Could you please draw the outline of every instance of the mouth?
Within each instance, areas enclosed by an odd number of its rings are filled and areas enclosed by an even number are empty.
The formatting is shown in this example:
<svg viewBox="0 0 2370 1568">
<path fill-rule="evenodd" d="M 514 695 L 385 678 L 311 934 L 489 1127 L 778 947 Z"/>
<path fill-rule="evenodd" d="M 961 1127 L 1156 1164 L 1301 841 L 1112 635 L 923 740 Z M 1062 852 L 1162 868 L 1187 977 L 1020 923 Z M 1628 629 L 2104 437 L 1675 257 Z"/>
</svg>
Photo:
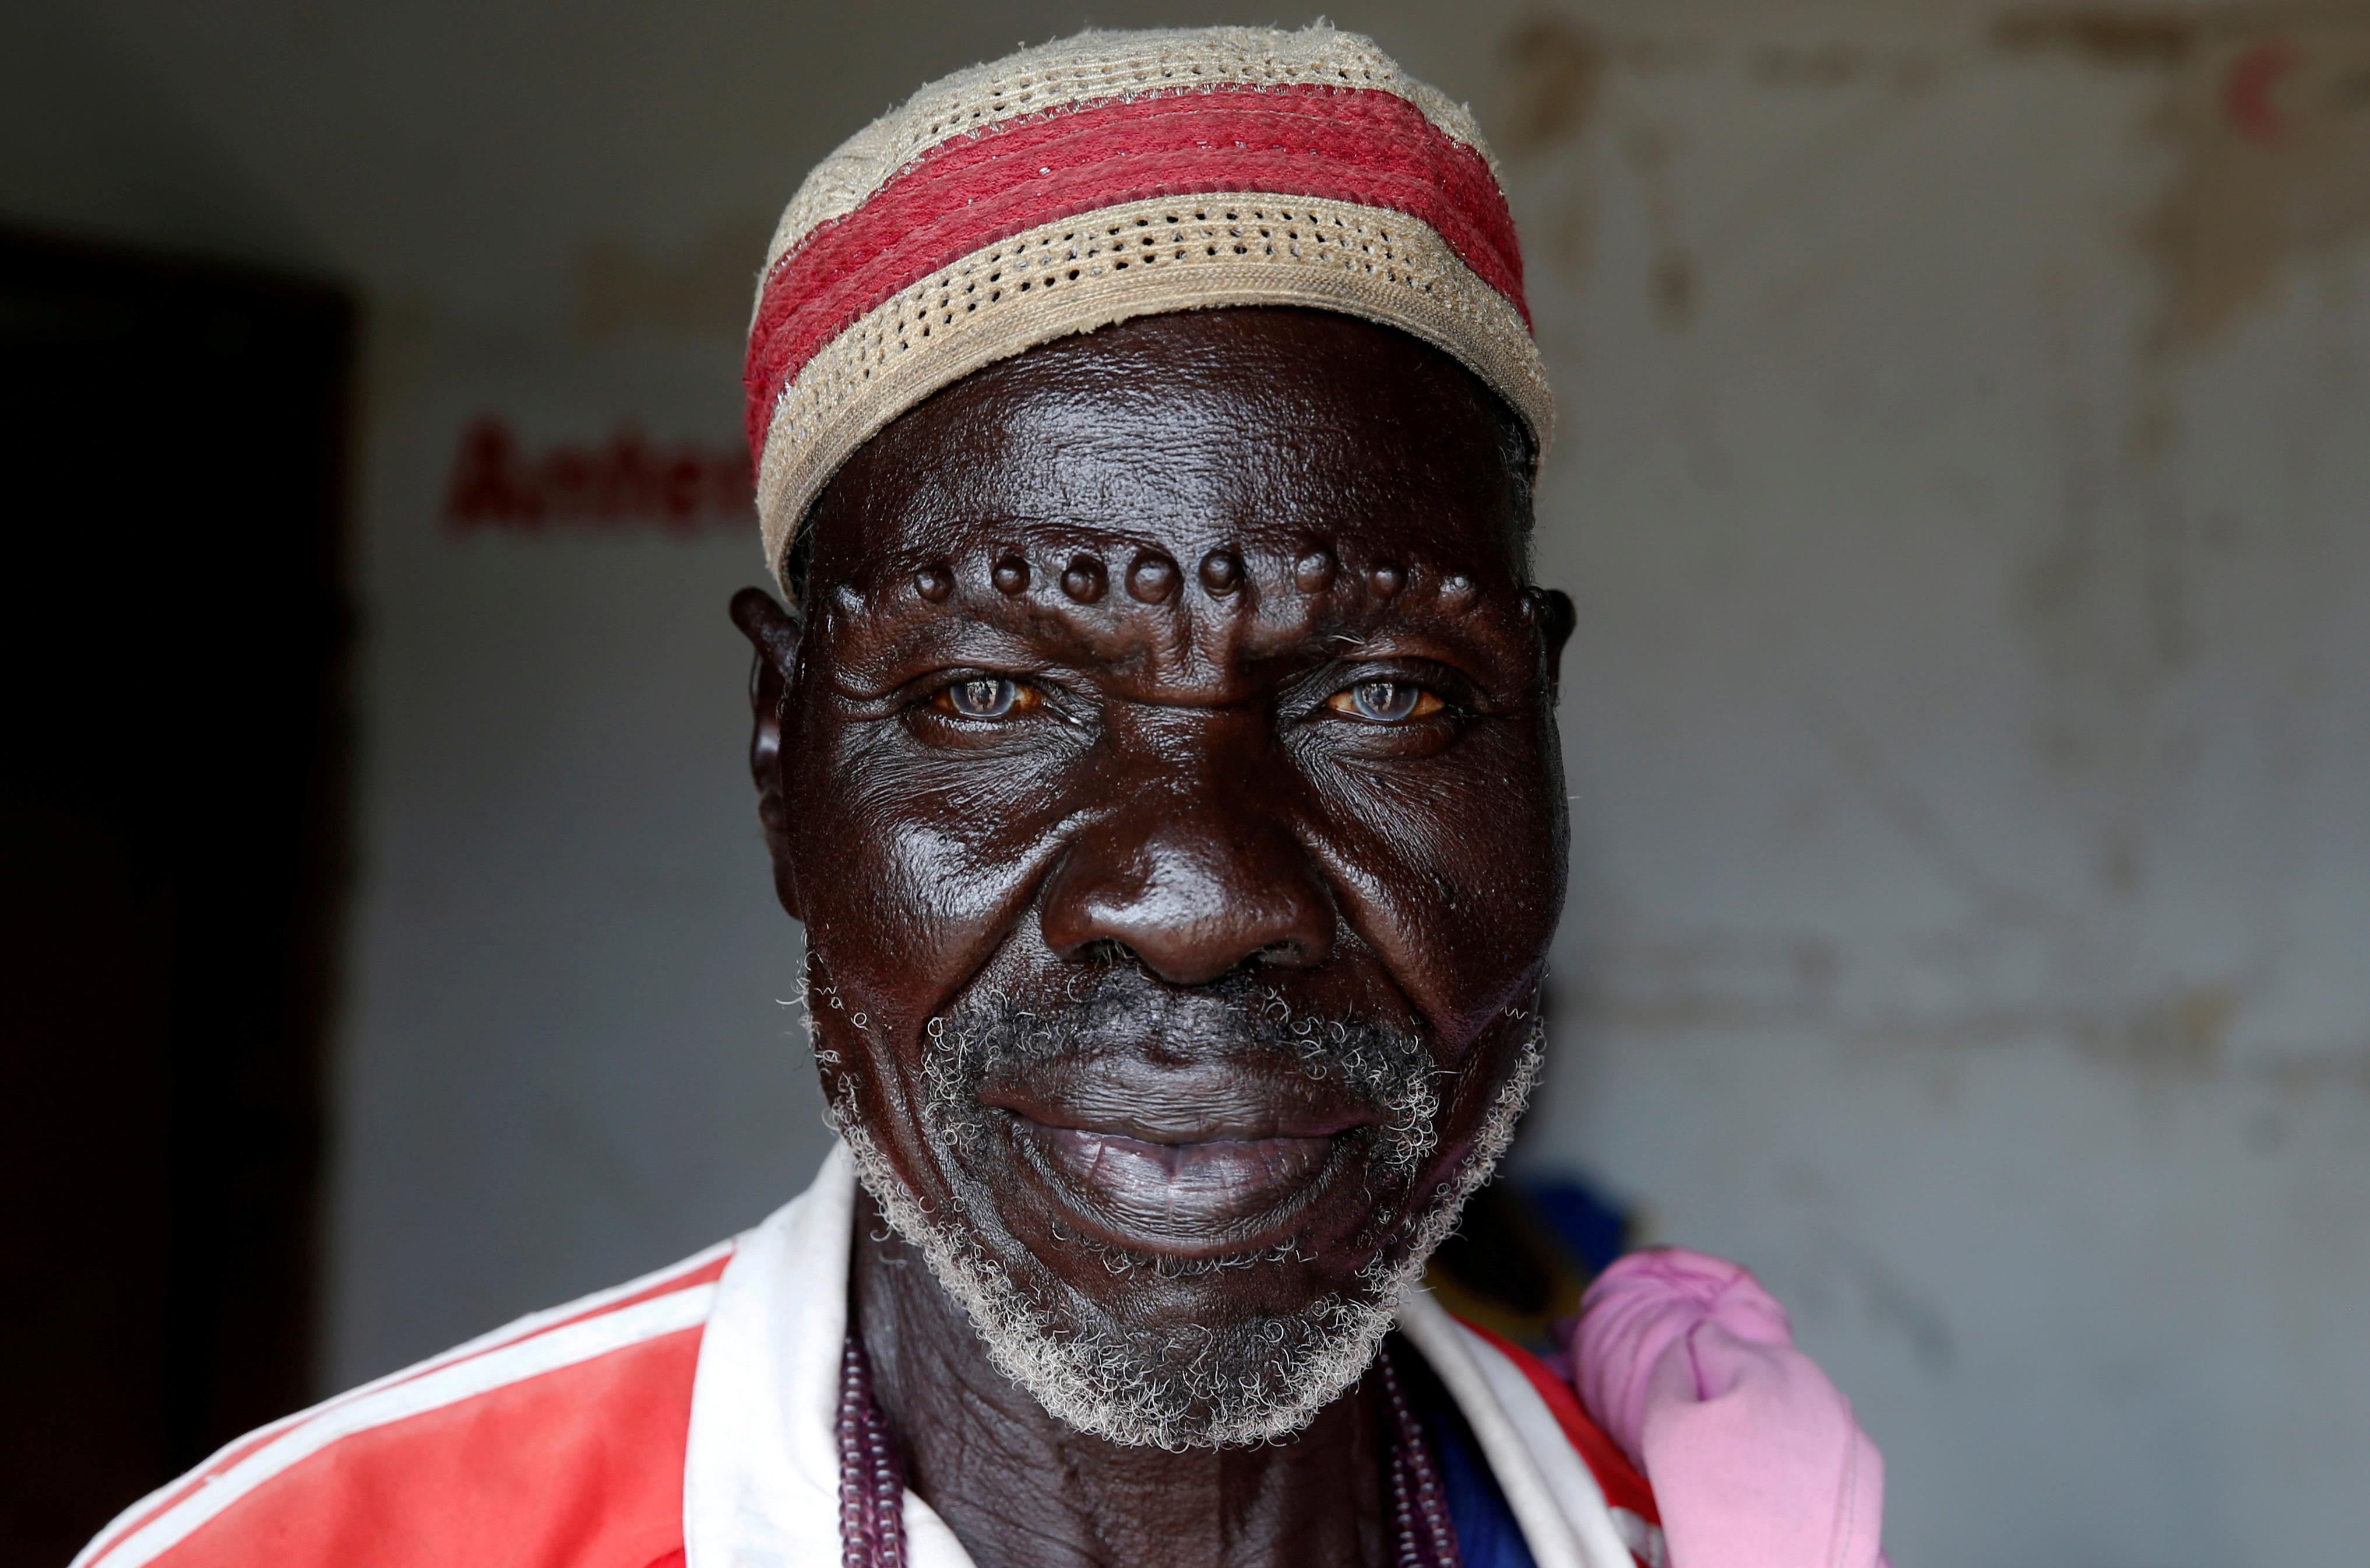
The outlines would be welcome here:
<svg viewBox="0 0 2370 1568">
<path fill-rule="evenodd" d="M 1247 1251 L 1276 1242 L 1329 1186 L 1377 1118 L 1362 1107 L 1246 1107 L 1238 1091 L 1217 1105 L 1172 1095 L 1159 1100 L 1157 1109 L 1087 1107 L 994 1093 L 983 1097 L 993 1111 L 1002 1112 L 1024 1160 L 1053 1198 L 1089 1231 L 1133 1251 L 1192 1256 Z"/>
</svg>

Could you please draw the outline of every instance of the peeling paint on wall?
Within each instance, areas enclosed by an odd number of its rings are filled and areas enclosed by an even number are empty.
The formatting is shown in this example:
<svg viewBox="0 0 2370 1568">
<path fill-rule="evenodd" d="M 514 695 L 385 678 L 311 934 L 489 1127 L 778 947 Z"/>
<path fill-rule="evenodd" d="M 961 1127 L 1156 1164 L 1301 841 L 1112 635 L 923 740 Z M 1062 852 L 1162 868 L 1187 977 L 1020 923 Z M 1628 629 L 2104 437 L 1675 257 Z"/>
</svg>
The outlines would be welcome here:
<svg viewBox="0 0 2370 1568">
<path fill-rule="evenodd" d="M 2143 232 L 2144 242 L 2166 275 L 2168 293 L 2158 329 L 2161 348 L 2179 352 L 2211 342 L 2248 312 L 2273 298 L 2297 259 L 2370 237 L 2370 16 L 2355 27 L 2289 32 L 2202 50 L 2171 87 L 2159 124 L 2181 152 L 2181 169 Z"/>
<path fill-rule="evenodd" d="M 2163 275 L 2164 296 L 2149 348 L 2174 356 L 2214 342 L 2248 314 L 2277 297 L 2298 259 L 2370 237 L 2370 5 L 2052 7 L 2017 11 L 2001 19 L 1994 38 L 2015 52 L 2062 52 L 2099 65 L 2149 69 L 2165 80 L 2151 127 L 2179 153 L 2178 171 L 2140 228 L 2139 242 Z"/>
<path fill-rule="evenodd" d="M 1610 149 L 1656 245 L 1642 286 L 1646 317 L 1673 334 L 1692 328 L 1705 306 L 1711 277 L 1730 255 L 1782 226 L 1809 190 L 1881 142 L 1885 128 L 1904 108 L 1932 93 L 1945 72 L 1931 52 L 1838 37 L 1789 40 L 1616 30 L 1558 16 L 1539 16 L 1512 28 L 1496 50 L 1501 75 L 1487 129 L 1518 172 L 1517 183 L 1552 189 L 1543 214 L 1524 214 L 1529 251 L 1553 266 L 1558 281 L 1576 290 L 1586 282 L 1601 195 L 1574 148 L 1595 141 Z M 1811 103 L 1840 102 L 1847 110 L 1841 121 L 1727 203 L 1700 213 L 1682 210 L 1680 166 L 1690 149 L 1687 122 L 1642 110 L 1643 88 L 1676 82 L 1721 85 L 1720 90 L 1766 92 Z"/>
<path fill-rule="evenodd" d="M 1539 17 L 1521 24 L 1507 38 L 1500 50 L 1507 81 L 1506 108 L 1495 132 L 1500 152 L 1511 156 L 1531 155 L 1579 135 L 1586 128 L 1597 107 L 1606 61 L 1604 42 L 1593 29 L 1562 17 Z"/>
</svg>

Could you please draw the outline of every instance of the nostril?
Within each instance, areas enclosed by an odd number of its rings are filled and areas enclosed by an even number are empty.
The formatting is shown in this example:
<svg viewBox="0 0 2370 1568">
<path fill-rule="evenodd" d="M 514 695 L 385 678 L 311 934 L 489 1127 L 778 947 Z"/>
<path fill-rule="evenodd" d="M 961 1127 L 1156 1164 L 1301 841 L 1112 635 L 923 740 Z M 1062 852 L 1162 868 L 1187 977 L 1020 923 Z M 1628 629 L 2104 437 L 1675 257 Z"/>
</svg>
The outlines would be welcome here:
<svg viewBox="0 0 2370 1568">
<path fill-rule="evenodd" d="M 1134 963 L 1170 986 L 1202 986 L 1239 968 L 1317 968 L 1330 959 L 1337 920 L 1329 887 L 1284 824 L 1231 790 L 1195 791 L 1178 807 L 1177 790 L 1147 790 L 1071 841 L 1043 884 L 1039 917 L 1042 938 L 1053 952 L 1079 964 Z"/>
<path fill-rule="evenodd" d="M 1105 938 L 1090 940 L 1078 949 L 1075 956 L 1078 963 L 1091 966 L 1118 967 L 1133 963 L 1141 966 L 1141 962 L 1125 944 L 1115 939 Z"/>
</svg>

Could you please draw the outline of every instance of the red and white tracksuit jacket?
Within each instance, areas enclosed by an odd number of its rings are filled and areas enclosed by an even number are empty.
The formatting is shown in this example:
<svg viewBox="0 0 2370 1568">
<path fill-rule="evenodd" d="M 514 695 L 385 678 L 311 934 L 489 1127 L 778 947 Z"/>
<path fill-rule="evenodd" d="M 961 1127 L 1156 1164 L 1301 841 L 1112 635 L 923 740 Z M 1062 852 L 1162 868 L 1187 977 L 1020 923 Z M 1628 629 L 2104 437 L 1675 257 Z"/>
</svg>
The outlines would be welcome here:
<svg viewBox="0 0 2370 1568">
<path fill-rule="evenodd" d="M 121 1516 L 75 1559 L 73 1568 L 839 1568 L 838 1457 L 834 1432 L 855 1189 L 851 1160 L 836 1149 L 809 1191 L 749 1233 L 648 1277 L 519 1322 L 249 1435 Z M 1582 1413 L 1570 1389 L 1526 1354 L 1455 1320 L 1421 1293 L 1409 1299 L 1400 1325 L 1463 1412 L 1541 1568 L 1630 1568 L 1661 1556 L 1651 1499 L 1638 1474 Z M 967 1552 L 926 1503 L 908 1493 L 905 1523 L 914 1568 L 971 1568 Z"/>
</svg>

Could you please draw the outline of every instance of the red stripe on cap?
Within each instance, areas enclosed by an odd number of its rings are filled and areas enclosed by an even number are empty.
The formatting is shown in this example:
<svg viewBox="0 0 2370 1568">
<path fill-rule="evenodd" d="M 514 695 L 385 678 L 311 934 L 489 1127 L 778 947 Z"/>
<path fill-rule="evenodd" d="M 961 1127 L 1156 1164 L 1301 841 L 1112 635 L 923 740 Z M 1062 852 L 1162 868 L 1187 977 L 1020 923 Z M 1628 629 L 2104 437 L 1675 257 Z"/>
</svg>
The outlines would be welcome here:
<svg viewBox="0 0 2370 1568">
<path fill-rule="evenodd" d="M 751 451 L 760 455 L 777 398 L 817 352 L 872 309 L 963 256 L 1040 225 L 1129 202 L 1236 191 L 1346 202 L 1403 213 L 1428 224 L 1475 273 L 1528 318 L 1513 219 L 1489 165 L 1475 149 L 1442 133 L 1410 102 L 1386 91 L 1297 85 L 1269 88 L 1190 89 L 1034 116 L 950 139 L 920 156 L 851 213 L 819 225 L 770 268 L 752 331 L 745 376 Z"/>
</svg>

